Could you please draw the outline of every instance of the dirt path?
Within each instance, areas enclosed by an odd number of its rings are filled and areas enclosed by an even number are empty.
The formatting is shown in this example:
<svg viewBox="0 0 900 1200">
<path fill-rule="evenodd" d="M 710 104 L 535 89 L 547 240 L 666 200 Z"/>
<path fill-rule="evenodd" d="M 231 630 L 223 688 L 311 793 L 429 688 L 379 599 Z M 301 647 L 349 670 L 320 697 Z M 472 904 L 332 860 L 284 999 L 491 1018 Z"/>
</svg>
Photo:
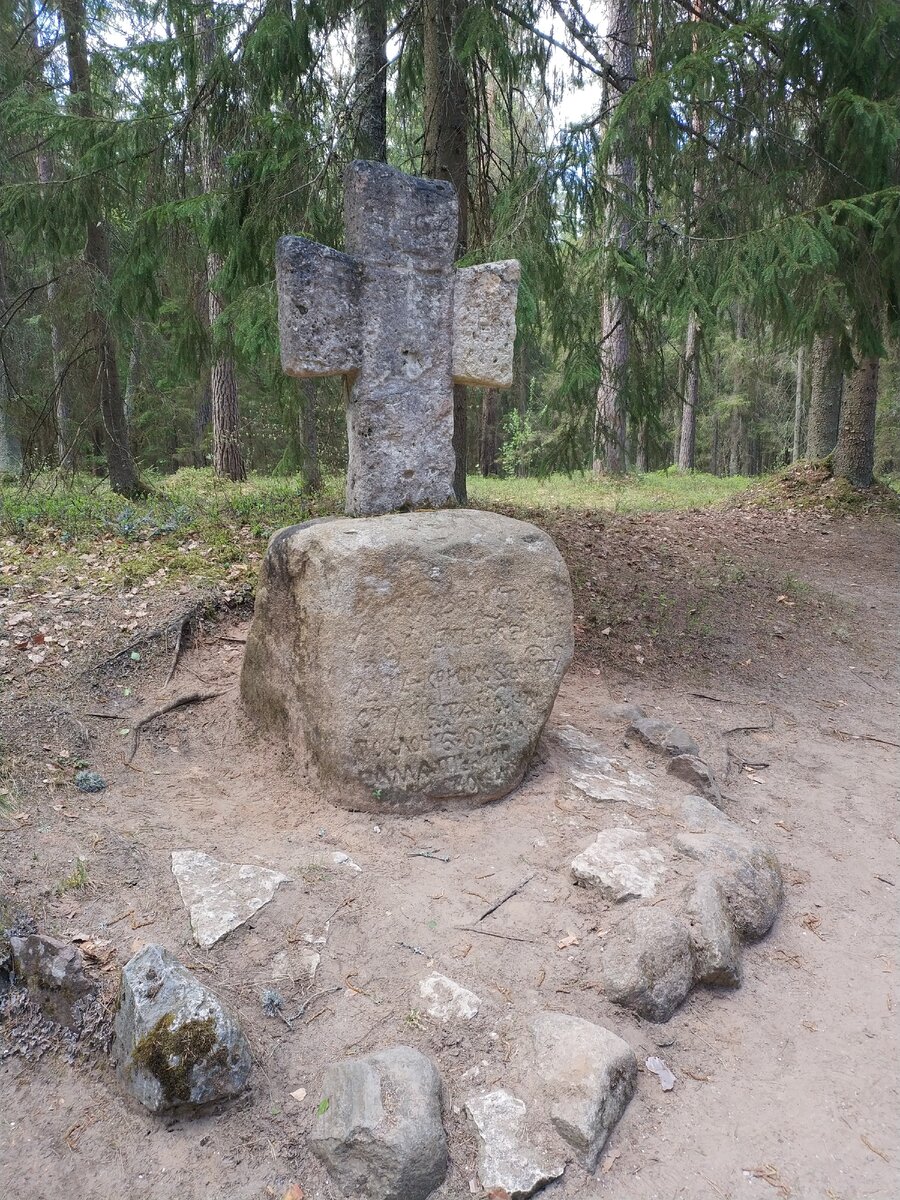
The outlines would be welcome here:
<svg viewBox="0 0 900 1200">
<path fill-rule="evenodd" d="M 745 981 L 737 992 L 696 991 L 666 1026 L 638 1022 L 607 1002 L 595 985 L 608 911 L 567 880 L 567 865 L 597 829 L 598 806 L 566 788 L 553 738 L 520 792 L 481 811 L 382 821 L 333 809 L 242 724 L 233 692 L 242 647 L 211 637 L 187 653 L 172 685 L 164 686 L 169 661 L 148 664 L 125 688 L 110 680 L 65 701 L 90 734 L 89 754 L 110 785 L 96 798 L 51 785 L 26 789 L 28 819 L 4 821 L 3 891 L 59 935 L 107 939 L 123 962 L 140 941 L 159 941 L 176 952 L 239 1010 L 257 1058 L 250 1092 L 220 1114 L 192 1122 L 156 1120 L 126 1105 L 105 1066 L 46 1051 L 37 1027 L 15 1048 L 0 1043 L 0 1196 L 45 1200 L 69 1193 L 87 1199 L 279 1198 L 295 1179 L 311 1200 L 332 1196 L 304 1141 L 314 1118 L 319 1071 L 328 1058 L 404 1041 L 436 1056 L 447 1084 L 452 1169 L 439 1198 L 471 1197 L 475 1146 L 459 1106 L 472 1085 L 500 1082 L 523 1014 L 544 1005 L 596 1020 L 626 1037 L 639 1055 L 662 1054 L 679 1080 L 669 1094 L 646 1072 L 594 1178 L 571 1167 L 551 1198 L 792 1197 L 842 1200 L 898 1194 L 896 935 L 900 858 L 896 822 L 899 741 L 897 531 L 889 522 L 733 512 L 555 523 L 578 589 L 579 663 L 564 684 L 552 721 L 590 731 L 663 784 L 668 778 L 641 747 L 628 747 L 610 705 L 627 699 L 676 718 L 695 735 L 723 782 L 727 811 L 781 856 L 788 896 L 770 936 L 745 952 Z M 276 865 L 294 878 L 250 924 L 207 953 L 195 948 L 169 868 L 170 851 L 191 846 L 228 860 Z M 483 1012 L 464 1030 L 423 1019 L 415 987 L 430 963 L 481 995 Z M 121 728 L 164 697 L 199 688 L 224 689 L 221 699 L 166 717 L 147 732 L 131 768 L 123 764 Z M 258 997 L 265 986 L 281 989 L 292 1012 L 304 996 L 334 986 L 342 990 L 316 1003 L 293 1032 L 263 1014 Z M 34 784 L 65 740 L 74 754 L 79 729 L 64 721 L 48 732 L 23 768 Z M 494 936 L 472 936 L 461 927 L 527 875 L 534 880 L 492 919 Z M 62 886 L 80 857 L 91 880 L 83 891 Z M 349 852 L 362 872 L 333 864 L 335 850 Z M 120 721 L 90 720 L 87 710 L 120 711 Z M 430 848 L 452 861 L 409 857 Z M 30 689 L 30 705 L 59 703 Z M 313 954 L 320 956 L 315 983 L 306 974 Z M 305 1106 L 289 1095 L 302 1086 L 309 1095 Z M 239 623 L 216 633 L 242 636 Z"/>
</svg>

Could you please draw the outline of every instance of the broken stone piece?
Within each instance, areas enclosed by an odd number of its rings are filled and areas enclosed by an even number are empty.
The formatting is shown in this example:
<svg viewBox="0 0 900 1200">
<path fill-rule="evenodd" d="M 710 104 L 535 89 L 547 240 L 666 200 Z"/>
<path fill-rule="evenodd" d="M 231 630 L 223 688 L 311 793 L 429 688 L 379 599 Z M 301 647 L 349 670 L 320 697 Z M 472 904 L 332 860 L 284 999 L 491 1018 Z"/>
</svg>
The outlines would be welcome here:
<svg viewBox="0 0 900 1200">
<path fill-rule="evenodd" d="M 576 883 L 596 887 L 604 898 L 615 903 L 631 898 L 655 896 L 657 884 L 664 873 L 666 857 L 659 848 L 650 844 L 648 836 L 644 831 L 627 828 L 613 828 L 602 831 L 593 843 L 572 862 L 571 869 Z"/>
<path fill-rule="evenodd" d="M 9 938 L 13 978 L 26 987 L 46 1015 L 65 1027 L 74 1028 L 81 1024 L 81 1003 L 94 991 L 91 982 L 84 972 L 84 961 L 80 952 L 74 945 L 46 935 L 33 934 L 21 937 L 13 935 Z"/>
<path fill-rule="evenodd" d="M 112 1053 L 120 1080 L 128 1092 L 152 1113 L 176 1109 L 197 1110 L 237 1094 L 245 1085 L 252 1065 L 250 1048 L 236 1019 L 212 991 L 203 985 L 169 951 L 152 943 L 142 948 L 123 968 L 117 1012 L 115 1017 Z"/>
<path fill-rule="evenodd" d="M 493 513 L 459 510 L 400 514 L 355 521 L 342 519 L 293 527 L 274 535 L 266 554 L 241 679 L 241 694 L 249 712 L 262 726 L 285 731 L 296 749 L 306 749 L 336 804 L 371 811 L 419 811 L 443 802 L 481 803 L 503 796 L 519 784 L 527 769 L 573 651 L 572 596 L 567 569 L 553 541 L 534 526 Z"/>
<path fill-rule="evenodd" d="M 562 1175 L 565 1169 L 565 1158 L 550 1153 L 538 1144 L 528 1125 L 528 1111 L 523 1101 L 505 1090 L 498 1090 L 469 1097 L 465 1102 L 465 1107 L 476 1128 L 480 1144 L 478 1160 L 478 1177 L 486 1193 L 504 1193 L 512 1200 L 523 1200 Z"/>
<path fill-rule="evenodd" d="M 738 987 L 741 981 L 741 946 L 719 875 L 714 870 L 705 870 L 698 875 L 687 891 L 685 914 L 688 920 L 694 955 L 696 982 L 713 986 Z"/>
<path fill-rule="evenodd" d="M 646 745 L 650 748 L 673 756 L 686 754 L 695 756 L 699 755 L 699 746 L 683 729 L 671 722 L 649 717 L 637 717 L 628 728 L 633 733 Z"/>
<path fill-rule="evenodd" d="M 419 991 L 426 1004 L 426 1012 L 431 1016 L 442 1021 L 456 1020 L 470 1020 L 478 1014 L 481 1002 L 478 996 L 446 976 L 435 973 L 420 982 Z"/>
<path fill-rule="evenodd" d="M 610 1000 L 630 1009 L 645 1019 L 657 1022 L 667 1021 L 689 993 L 693 983 L 694 967 L 690 928 L 685 920 L 658 908 L 650 907 L 638 910 L 621 921 L 607 940 L 602 961 L 602 975 L 606 994 Z"/>
<path fill-rule="evenodd" d="M 679 754 L 670 759 L 667 768 L 668 772 L 696 789 L 704 796 L 717 805 L 721 804 L 721 793 L 716 780 L 711 770 L 705 762 L 694 754 Z"/>
<path fill-rule="evenodd" d="M 575 1149 L 583 1166 L 593 1172 L 609 1134 L 623 1114 L 634 1092 L 637 1069 L 635 1054 L 626 1042 L 602 1026 L 562 1013 L 542 1013 L 531 1022 L 536 1086 L 544 1098 L 552 1124 L 561 1137 Z"/>
<path fill-rule="evenodd" d="M 221 862 L 202 852 L 184 850 L 171 853 L 172 868 L 183 902 L 188 909 L 195 940 L 202 948 L 209 948 L 245 922 L 272 899 L 280 884 L 288 881 L 287 876 L 269 868 Z"/>
<path fill-rule="evenodd" d="M 413 1048 L 399 1046 L 327 1067 L 321 1085 L 322 1098 L 310 1140 L 311 1150 L 324 1164 L 335 1185 L 348 1197 L 364 1197 L 368 1200 L 423 1200 L 443 1183 L 448 1163 L 448 1148 L 441 1120 L 441 1078 L 432 1061 Z"/>
</svg>

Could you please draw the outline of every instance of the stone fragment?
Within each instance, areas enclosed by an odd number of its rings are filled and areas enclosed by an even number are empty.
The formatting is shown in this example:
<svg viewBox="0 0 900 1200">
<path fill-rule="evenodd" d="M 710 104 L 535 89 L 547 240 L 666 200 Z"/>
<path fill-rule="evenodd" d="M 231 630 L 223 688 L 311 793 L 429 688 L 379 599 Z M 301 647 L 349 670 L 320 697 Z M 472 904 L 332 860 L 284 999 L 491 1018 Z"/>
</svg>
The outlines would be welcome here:
<svg viewBox="0 0 900 1200">
<path fill-rule="evenodd" d="M 683 729 L 669 721 L 646 717 L 640 717 L 632 721 L 628 731 L 633 733 L 646 745 L 650 748 L 673 756 L 685 754 L 695 756 L 699 754 L 699 746 Z"/>
<path fill-rule="evenodd" d="M 635 1055 L 627 1043 L 607 1029 L 582 1019 L 560 1013 L 541 1013 L 531 1022 L 531 1033 L 534 1049 L 533 1066 L 537 1088 L 542 1096 L 554 1128 L 577 1152 L 582 1165 L 589 1171 L 594 1170 L 605 1142 L 624 1112 L 634 1092 L 637 1068 Z"/>
<path fill-rule="evenodd" d="M 685 920 L 658 908 L 651 907 L 638 910 L 620 922 L 606 940 L 601 969 L 605 992 L 610 1000 L 630 1009 L 645 1019 L 657 1022 L 667 1021 L 689 993 L 693 983 L 694 967 L 690 928 Z"/>
<path fill-rule="evenodd" d="M 772 852 L 755 841 L 739 826 L 702 797 L 692 796 L 685 799 L 680 806 L 682 821 L 688 831 L 678 833 L 674 840 L 675 849 L 715 871 L 738 934 L 746 940 L 758 940 L 771 928 L 783 901 L 783 883 L 778 860 Z"/>
<path fill-rule="evenodd" d="M 325 1165 L 332 1180 L 345 1196 L 370 1200 L 425 1200 L 445 1179 L 449 1154 L 441 1119 L 441 1079 L 432 1061 L 412 1048 L 399 1046 L 327 1067 L 321 1084 L 322 1098 L 310 1142 L 311 1150 Z"/>
<path fill-rule="evenodd" d="M 650 1056 L 645 1061 L 645 1067 L 659 1079 L 662 1090 L 666 1092 L 673 1090 L 677 1079 L 664 1060 L 656 1056 Z"/>
<path fill-rule="evenodd" d="M 287 876 L 268 868 L 222 862 L 202 852 L 185 850 L 172 852 L 172 868 L 183 902 L 188 909 L 195 940 L 202 948 L 209 948 L 245 922 L 272 899 L 279 885 L 288 881 Z"/>
<path fill-rule="evenodd" d="M 520 277 L 520 264 L 514 260 L 482 264 L 457 270 L 455 274 L 453 305 L 452 353 L 452 374 L 455 382 L 471 386 L 510 387 L 513 380 L 513 353 L 516 330 L 516 303 Z"/>
<path fill-rule="evenodd" d="M 721 793 L 714 775 L 708 765 L 695 755 L 689 754 L 679 754 L 670 759 L 667 768 L 668 772 L 696 789 L 704 796 L 717 805 L 721 804 Z"/>
<path fill-rule="evenodd" d="M 448 977 L 435 973 L 420 982 L 419 988 L 420 994 L 426 1005 L 426 1012 L 431 1016 L 445 1022 L 451 1020 L 470 1020 L 478 1014 L 481 1002 L 476 994 L 458 984 Z"/>
<path fill-rule="evenodd" d="M 263 726 L 285 729 L 297 750 L 305 746 L 336 803 L 355 809 L 415 811 L 446 801 L 486 802 L 506 794 L 522 780 L 573 652 L 571 585 L 565 565 L 551 538 L 531 525 L 489 512 L 461 511 L 401 514 L 361 521 L 340 520 L 297 526 L 274 535 L 266 555 L 241 677 L 241 694 L 250 713 Z"/>
<path fill-rule="evenodd" d="M 236 1019 L 213 992 L 182 966 L 175 956 L 158 945 L 150 944 L 138 951 L 123 969 L 114 1029 L 112 1052 L 120 1082 L 137 1101 L 154 1113 L 179 1108 L 196 1110 L 238 1094 L 247 1082 L 252 1063 L 250 1048 Z"/>
<path fill-rule="evenodd" d="M 523 1200 L 562 1175 L 565 1169 L 565 1158 L 550 1153 L 538 1143 L 528 1123 L 528 1111 L 523 1101 L 505 1090 L 497 1090 L 468 1097 L 465 1107 L 476 1128 L 480 1143 L 478 1162 L 478 1177 L 486 1193 L 506 1194 L 510 1200 Z"/>
<path fill-rule="evenodd" d="M 715 871 L 707 870 L 701 872 L 687 890 L 685 914 L 690 927 L 695 966 L 695 982 L 714 986 L 739 987 L 741 980 L 741 946 L 719 876 Z"/>
<path fill-rule="evenodd" d="M 601 832 L 590 846 L 574 859 L 571 868 L 576 883 L 596 887 L 604 898 L 614 903 L 633 898 L 654 896 L 657 884 L 665 872 L 665 856 L 660 848 L 651 844 L 645 831 L 626 828 L 611 828 Z"/>
<path fill-rule="evenodd" d="M 93 985 L 84 972 L 84 961 L 80 952 L 74 945 L 46 935 L 34 934 L 23 936 L 10 935 L 9 942 L 13 976 L 16 981 L 26 987 L 45 1014 L 66 1027 L 75 1028 L 81 1024 L 82 1004 L 93 991 Z"/>
<path fill-rule="evenodd" d="M 591 755 L 584 758 L 582 768 L 571 772 L 568 781 L 588 798 L 604 802 L 620 803 L 650 810 L 656 806 L 653 784 L 647 777 L 630 769 L 618 760 Z"/>
</svg>

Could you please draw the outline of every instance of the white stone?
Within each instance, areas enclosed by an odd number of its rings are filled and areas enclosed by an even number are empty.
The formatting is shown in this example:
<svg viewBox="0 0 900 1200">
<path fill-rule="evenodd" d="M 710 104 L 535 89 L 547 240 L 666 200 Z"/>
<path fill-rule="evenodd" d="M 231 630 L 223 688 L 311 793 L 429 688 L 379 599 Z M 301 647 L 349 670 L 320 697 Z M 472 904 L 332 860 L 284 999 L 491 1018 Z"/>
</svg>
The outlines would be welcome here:
<svg viewBox="0 0 900 1200">
<path fill-rule="evenodd" d="M 646 809 L 655 808 L 655 789 L 650 779 L 624 765 L 621 761 L 591 754 L 582 760 L 583 766 L 569 773 L 569 782 L 588 797 L 597 801 L 623 803 Z"/>
<path fill-rule="evenodd" d="M 289 877 L 269 868 L 222 862 L 200 851 L 181 850 L 171 854 L 172 868 L 183 902 L 188 909 L 195 940 L 202 948 L 209 948 L 244 923 L 273 898 L 276 890 Z"/>
<path fill-rule="evenodd" d="M 451 1020 L 470 1020 L 478 1014 L 481 1002 L 477 995 L 444 975 L 435 973 L 420 982 L 419 988 L 420 994 L 425 1002 L 428 1015 L 445 1022 Z"/>
<path fill-rule="evenodd" d="M 649 843 L 648 835 L 643 831 L 625 828 L 613 828 L 602 831 L 593 843 L 572 862 L 571 869 L 576 882 L 598 888 L 605 899 L 617 903 L 631 898 L 654 897 L 658 883 L 665 871 L 666 857 L 661 849 Z"/>
<path fill-rule="evenodd" d="M 348 853 L 341 851 L 337 851 L 332 854 L 332 860 L 335 865 L 345 865 L 350 869 L 357 872 L 361 872 L 362 868 L 352 859 Z"/>
<path fill-rule="evenodd" d="M 506 1193 L 511 1200 L 523 1200 L 545 1185 L 560 1177 L 565 1169 L 565 1159 L 550 1154 L 536 1143 L 527 1123 L 527 1109 L 524 1101 L 503 1089 L 468 1097 L 464 1105 L 477 1130 L 480 1142 L 478 1174 L 482 1187 L 488 1192 L 499 1190 Z"/>
</svg>

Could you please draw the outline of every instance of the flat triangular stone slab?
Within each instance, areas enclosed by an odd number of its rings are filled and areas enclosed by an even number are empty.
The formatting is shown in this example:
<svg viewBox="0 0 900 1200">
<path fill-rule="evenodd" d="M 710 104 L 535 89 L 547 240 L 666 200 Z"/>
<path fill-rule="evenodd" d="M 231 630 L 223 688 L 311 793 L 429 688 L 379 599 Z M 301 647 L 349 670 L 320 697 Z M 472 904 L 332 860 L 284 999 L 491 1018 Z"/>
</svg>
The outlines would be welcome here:
<svg viewBox="0 0 900 1200">
<path fill-rule="evenodd" d="M 195 940 L 202 948 L 209 948 L 247 920 L 272 899 L 279 885 L 288 881 L 288 877 L 270 868 L 221 862 L 202 852 L 183 850 L 172 852 L 172 868 L 183 902 L 188 909 Z"/>
</svg>

